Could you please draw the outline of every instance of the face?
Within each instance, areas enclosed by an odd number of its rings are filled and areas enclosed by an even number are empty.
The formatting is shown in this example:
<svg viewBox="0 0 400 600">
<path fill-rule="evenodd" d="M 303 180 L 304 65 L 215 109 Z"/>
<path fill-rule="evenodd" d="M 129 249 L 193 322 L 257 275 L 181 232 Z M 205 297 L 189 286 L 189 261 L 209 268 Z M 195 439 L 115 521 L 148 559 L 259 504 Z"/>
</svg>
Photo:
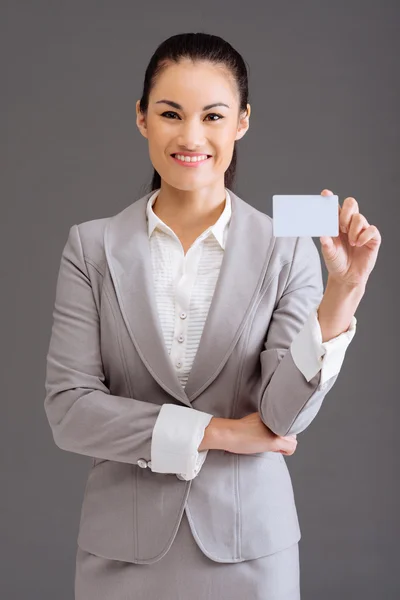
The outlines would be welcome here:
<svg viewBox="0 0 400 600">
<path fill-rule="evenodd" d="M 152 164 L 165 182 L 176 188 L 189 191 L 214 184 L 222 179 L 231 161 L 235 140 L 239 140 L 246 132 L 249 126 L 250 104 L 247 105 L 247 113 L 239 115 L 239 99 L 235 83 L 224 69 L 208 62 L 196 63 L 185 60 L 177 64 L 173 63 L 163 71 L 150 94 L 147 115 L 142 115 L 139 110 L 139 100 L 136 105 L 137 125 L 142 135 L 148 139 L 149 153 Z M 189 166 L 170 155 L 184 153 L 199 153 L 210 157 Z M 207 107 L 215 104 L 219 106 Z"/>
</svg>

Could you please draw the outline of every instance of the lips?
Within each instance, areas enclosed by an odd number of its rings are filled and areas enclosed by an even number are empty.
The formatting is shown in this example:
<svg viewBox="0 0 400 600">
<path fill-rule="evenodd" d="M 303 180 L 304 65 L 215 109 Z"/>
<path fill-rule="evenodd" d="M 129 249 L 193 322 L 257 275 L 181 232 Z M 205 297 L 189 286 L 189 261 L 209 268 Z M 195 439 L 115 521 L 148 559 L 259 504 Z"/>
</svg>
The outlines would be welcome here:
<svg viewBox="0 0 400 600">
<path fill-rule="evenodd" d="M 181 166 L 183 168 L 200 168 L 212 157 L 208 155 L 202 155 L 205 156 L 207 157 L 200 160 L 194 160 L 196 161 L 188 160 L 188 161 L 177 158 L 177 157 L 176 153 L 171 155 L 171 158 L 175 161 L 177 165 Z"/>
</svg>

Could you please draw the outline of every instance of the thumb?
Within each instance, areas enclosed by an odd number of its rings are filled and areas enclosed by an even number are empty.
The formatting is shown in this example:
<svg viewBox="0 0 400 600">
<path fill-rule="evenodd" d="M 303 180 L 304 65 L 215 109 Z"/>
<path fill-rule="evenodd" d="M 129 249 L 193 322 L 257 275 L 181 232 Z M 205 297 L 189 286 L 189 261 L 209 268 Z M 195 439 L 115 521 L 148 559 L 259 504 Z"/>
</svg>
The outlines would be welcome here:
<svg viewBox="0 0 400 600">
<path fill-rule="evenodd" d="M 333 246 L 333 241 L 331 237 L 329 236 L 322 236 L 319 238 L 321 243 L 322 247 L 328 250 Z"/>
</svg>

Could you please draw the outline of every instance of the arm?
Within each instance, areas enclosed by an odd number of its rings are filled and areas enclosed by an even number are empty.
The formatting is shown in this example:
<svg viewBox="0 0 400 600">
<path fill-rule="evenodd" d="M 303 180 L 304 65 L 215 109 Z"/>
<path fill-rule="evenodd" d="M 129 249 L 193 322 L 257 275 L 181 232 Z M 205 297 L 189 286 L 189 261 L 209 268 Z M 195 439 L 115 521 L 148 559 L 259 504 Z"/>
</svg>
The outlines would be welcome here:
<svg viewBox="0 0 400 600">
<path fill-rule="evenodd" d="M 100 350 L 100 322 L 80 241 L 78 225 L 74 225 L 70 229 L 67 242 L 63 250 L 57 281 L 52 330 L 47 358 L 44 407 L 56 443 L 61 449 L 98 458 L 135 464 L 141 458 L 150 459 L 153 433 L 163 406 L 149 402 L 111 394 L 105 383 Z M 175 406 L 183 411 L 192 409 Z"/>
<path fill-rule="evenodd" d="M 336 338 L 323 343 L 316 310 L 323 296 L 323 285 L 320 259 L 317 249 L 311 237 L 300 237 L 297 241 L 293 259 L 289 270 L 285 289 L 274 312 L 270 322 L 263 350 L 260 355 L 262 378 L 261 394 L 259 400 L 259 413 L 264 423 L 276 434 L 286 436 L 300 433 L 312 422 L 321 407 L 323 399 L 336 380 L 348 345 L 354 335 L 356 322 L 355 316 L 351 323 L 351 330 L 342 333 Z"/>
<path fill-rule="evenodd" d="M 337 283 L 329 275 L 323 298 L 318 308 L 318 318 L 321 330 L 321 340 L 324 345 L 328 345 L 333 338 L 340 337 L 342 333 L 346 333 L 346 330 L 351 330 L 356 321 L 354 314 L 365 292 L 365 285 L 348 286 Z"/>
</svg>

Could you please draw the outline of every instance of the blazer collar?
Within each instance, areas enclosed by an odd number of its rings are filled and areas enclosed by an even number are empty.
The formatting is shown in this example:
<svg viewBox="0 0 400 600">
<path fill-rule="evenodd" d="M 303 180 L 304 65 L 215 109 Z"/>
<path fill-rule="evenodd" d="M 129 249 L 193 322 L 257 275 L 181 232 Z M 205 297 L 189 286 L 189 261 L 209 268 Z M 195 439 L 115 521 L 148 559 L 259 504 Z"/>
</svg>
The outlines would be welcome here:
<svg viewBox="0 0 400 600">
<path fill-rule="evenodd" d="M 233 349 L 250 315 L 253 304 L 261 287 L 267 269 L 273 238 L 271 221 L 228 189 L 231 206 L 231 213 L 228 237 L 217 283 L 192 368 L 185 388 L 181 385 L 165 345 L 155 299 L 150 248 L 146 215 L 148 202 L 154 191 L 145 195 L 108 220 L 104 234 L 104 245 L 107 262 L 122 316 L 135 348 L 152 376 L 169 394 L 188 406 L 212 383 L 222 369 Z"/>
</svg>

